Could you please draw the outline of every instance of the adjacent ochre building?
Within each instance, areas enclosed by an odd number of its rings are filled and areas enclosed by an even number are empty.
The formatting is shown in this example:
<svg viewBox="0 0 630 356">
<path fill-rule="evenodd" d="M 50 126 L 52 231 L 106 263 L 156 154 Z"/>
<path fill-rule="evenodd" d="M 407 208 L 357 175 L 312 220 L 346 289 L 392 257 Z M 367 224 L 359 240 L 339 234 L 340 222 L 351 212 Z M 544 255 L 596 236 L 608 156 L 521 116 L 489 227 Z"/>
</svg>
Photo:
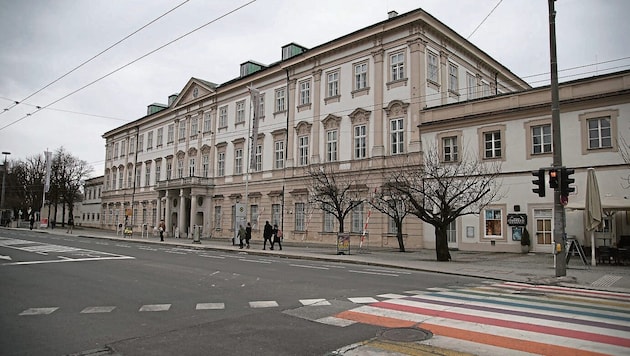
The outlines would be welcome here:
<svg viewBox="0 0 630 356">
<path fill-rule="evenodd" d="M 452 152 L 478 152 L 479 159 L 503 161 L 503 186 L 507 190 L 500 202 L 479 216 L 461 218 L 449 231 L 451 247 L 474 250 L 520 251 L 520 245 L 506 225 L 507 214 L 517 211 L 529 214 L 528 229 L 543 237 L 534 249 L 547 249 L 546 231 L 538 231 L 534 226 L 544 220 L 552 203 L 531 193 L 531 170 L 551 164 L 549 87 L 534 89 L 495 60 L 424 11 L 418 10 L 401 15 L 391 12 L 388 19 L 311 49 L 292 43 L 281 48 L 281 61 L 266 65 L 251 60 L 241 64 L 239 77 L 221 85 L 192 77 L 178 95 L 169 96 L 168 104 L 150 104 L 144 117 L 105 133 L 106 159 L 101 206 L 101 224 L 110 230 L 121 224 L 154 226 L 163 218 L 169 235 L 184 237 L 199 228 L 203 237 L 232 237 L 234 223 L 243 206 L 256 236 L 265 220 L 284 226 L 285 240 L 328 243 L 334 241 L 338 228 L 336 220 L 309 202 L 305 169 L 312 164 L 324 163 L 341 174 L 361 177 L 356 189 L 367 199 L 372 189 L 379 186 L 401 155 L 420 157 L 428 146 L 439 146 L 445 163 L 460 158 Z M 578 182 L 588 166 L 603 166 L 600 180 L 613 185 L 617 176 L 625 167 L 619 154 L 618 135 L 629 133 L 629 73 L 617 73 L 561 85 L 564 165 L 577 167 Z M 372 210 L 368 228 L 370 245 L 396 246 L 395 231 L 388 217 Z M 405 219 L 404 231 L 407 248 L 433 247 L 433 228 L 412 217 Z M 369 209 L 367 202 L 351 213 L 345 221 L 345 230 L 357 235 L 363 232 Z M 625 219 L 617 219 L 618 232 L 630 231 Z M 256 133 L 252 135 L 254 107 L 259 113 Z M 249 87 L 261 92 L 254 103 Z M 495 227 L 491 234 L 486 233 L 488 226 Z M 597 131 L 597 145 L 591 136 Z M 619 188 L 610 194 L 622 194 Z"/>
</svg>

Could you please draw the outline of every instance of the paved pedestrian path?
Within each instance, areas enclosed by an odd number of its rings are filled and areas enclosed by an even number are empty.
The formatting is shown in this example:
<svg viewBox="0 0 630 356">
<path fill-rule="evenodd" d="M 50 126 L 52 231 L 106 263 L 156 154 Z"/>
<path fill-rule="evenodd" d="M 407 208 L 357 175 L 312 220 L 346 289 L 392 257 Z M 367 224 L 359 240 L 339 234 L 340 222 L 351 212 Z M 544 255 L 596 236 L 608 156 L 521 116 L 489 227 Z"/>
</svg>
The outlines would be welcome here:
<svg viewBox="0 0 630 356">
<path fill-rule="evenodd" d="M 566 276 L 556 277 L 556 270 L 554 266 L 554 255 L 545 253 L 507 253 L 451 251 L 452 261 L 446 262 L 435 261 L 435 251 L 426 249 L 412 250 L 401 254 L 396 247 L 388 248 L 368 248 L 360 249 L 351 242 L 350 254 L 338 255 L 335 246 L 325 246 L 285 240 L 283 244 L 284 250 L 262 250 L 262 239 L 252 239 L 250 249 L 244 250 L 248 253 L 262 255 L 279 255 L 295 258 L 334 261 L 399 268 L 477 277 L 502 281 L 547 285 L 554 285 L 630 293 L 630 266 L 618 265 L 609 265 L 585 266 L 577 256 L 572 258 L 567 266 Z M 227 239 L 202 239 L 199 244 L 190 239 L 167 238 L 161 243 L 158 236 L 134 234 L 130 239 L 111 231 L 95 229 L 75 229 L 74 234 L 82 237 L 144 242 L 158 244 L 182 246 L 199 249 L 226 250 L 239 249 Z M 65 235 L 67 230 L 61 229 L 39 231 L 50 233 Z"/>
</svg>

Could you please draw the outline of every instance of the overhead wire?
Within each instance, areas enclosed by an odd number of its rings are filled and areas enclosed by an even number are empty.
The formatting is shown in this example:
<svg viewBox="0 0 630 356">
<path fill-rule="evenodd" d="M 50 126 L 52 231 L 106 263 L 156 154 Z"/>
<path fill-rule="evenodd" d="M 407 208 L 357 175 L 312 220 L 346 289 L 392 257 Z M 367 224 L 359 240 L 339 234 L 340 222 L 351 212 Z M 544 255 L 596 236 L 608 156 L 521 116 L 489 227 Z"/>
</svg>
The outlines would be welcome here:
<svg viewBox="0 0 630 356">
<path fill-rule="evenodd" d="M 10 110 L 16 106 L 20 104 L 24 104 L 24 100 L 25 101 L 49 87 L 82 67 L 108 51 L 116 46 L 134 35 L 177 9 L 182 6 L 191 0 L 186 0 L 181 3 L 173 8 L 154 19 L 128 35 L 108 47 L 72 69 L 46 85 L 38 90 L 32 93 L 26 97 L 21 100 L 13 100 L 13 104 L 7 108 L 0 112 L 0 115 Z"/>
<path fill-rule="evenodd" d="M 469 40 L 474 34 L 482 25 L 491 15 L 500 4 L 501 4 L 502 0 L 499 0 L 497 4 L 494 7 L 488 14 L 480 23 L 472 32 L 466 39 Z"/>
<path fill-rule="evenodd" d="M 20 118 L 15 120 L 8 124 L 0 128 L 1 131 L 47 108 L 61 101 L 106 78 L 135 63 L 168 46 L 213 23 L 218 21 L 247 6 L 257 1 L 258 0 L 250 0 L 250 1 L 233 9 L 198 27 L 170 41 L 127 63 L 81 87 L 58 99 L 46 105 L 39 108 L 33 112 L 27 114 Z"/>
</svg>

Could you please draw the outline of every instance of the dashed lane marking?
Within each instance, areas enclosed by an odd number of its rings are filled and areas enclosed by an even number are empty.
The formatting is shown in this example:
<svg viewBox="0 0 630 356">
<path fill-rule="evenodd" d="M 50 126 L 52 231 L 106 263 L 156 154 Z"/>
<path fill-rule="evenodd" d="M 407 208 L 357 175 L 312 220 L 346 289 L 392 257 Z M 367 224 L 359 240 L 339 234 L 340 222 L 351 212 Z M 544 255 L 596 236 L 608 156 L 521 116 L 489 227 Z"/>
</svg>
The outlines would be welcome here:
<svg viewBox="0 0 630 356">
<path fill-rule="evenodd" d="M 24 311 L 19 314 L 21 316 L 42 315 L 47 315 L 52 313 L 58 309 L 58 307 L 47 307 L 43 308 L 30 308 Z"/>
<path fill-rule="evenodd" d="M 138 310 L 141 312 L 154 312 L 167 311 L 171 308 L 171 304 L 152 304 L 150 305 L 144 305 Z"/>
<path fill-rule="evenodd" d="M 116 307 L 114 306 L 94 306 L 90 307 L 87 307 L 83 309 L 80 313 L 87 314 L 104 313 L 108 313 L 113 311 Z"/>
<path fill-rule="evenodd" d="M 251 308 L 266 308 L 277 307 L 279 306 L 277 302 L 275 301 L 250 301 L 249 304 Z"/>
<path fill-rule="evenodd" d="M 225 309 L 225 304 L 223 303 L 198 303 L 196 306 L 196 310 L 214 310 Z"/>
<path fill-rule="evenodd" d="M 329 268 L 320 266 L 305 265 L 297 264 L 289 264 L 289 266 L 294 267 L 304 268 L 315 269 L 325 270 L 329 270 Z"/>
<path fill-rule="evenodd" d="M 354 297 L 352 298 L 346 298 L 350 301 L 357 304 L 365 304 L 378 302 L 378 300 L 374 298 L 370 297 Z"/>
<path fill-rule="evenodd" d="M 325 299 L 301 299 L 300 302 L 302 305 L 307 306 L 328 306 L 332 304 Z"/>
</svg>

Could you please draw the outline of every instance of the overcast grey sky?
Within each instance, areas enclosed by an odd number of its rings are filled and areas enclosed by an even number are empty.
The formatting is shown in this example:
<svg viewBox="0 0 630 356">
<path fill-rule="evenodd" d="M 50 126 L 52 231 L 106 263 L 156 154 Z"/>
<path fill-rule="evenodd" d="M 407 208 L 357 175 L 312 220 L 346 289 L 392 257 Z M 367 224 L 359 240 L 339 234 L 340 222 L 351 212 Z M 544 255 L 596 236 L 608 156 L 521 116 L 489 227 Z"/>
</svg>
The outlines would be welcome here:
<svg viewBox="0 0 630 356">
<path fill-rule="evenodd" d="M 156 102 L 166 103 L 169 95 L 179 92 L 192 76 L 220 84 L 239 76 L 239 64 L 251 59 L 266 64 L 278 61 L 281 56 L 281 46 L 293 42 L 311 48 L 385 19 L 391 9 L 402 14 L 420 7 L 467 39 L 489 14 L 489 16 L 469 40 L 533 86 L 547 85 L 549 80 L 548 0 L 257 0 L 190 35 L 120 70 L 108 77 L 40 111 L 35 106 L 45 107 L 72 92 L 162 46 L 170 41 L 247 3 L 252 0 L 191 0 L 83 67 L 13 108 L 13 102 L 22 100 L 121 39 L 185 1 L 179 0 L 0 0 L 0 151 L 11 151 L 10 159 L 20 159 L 62 146 L 94 167 L 93 176 L 102 175 L 105 155 L 102 133 L 146 115 L 146 105 Z M 555 5 L 557 13 L 556 21 L 558 64 L 561 82 L 630 68 L 630 24 L 627 17 L 630 12 L 630 0 L 558 0 Z"/>
</svg>

